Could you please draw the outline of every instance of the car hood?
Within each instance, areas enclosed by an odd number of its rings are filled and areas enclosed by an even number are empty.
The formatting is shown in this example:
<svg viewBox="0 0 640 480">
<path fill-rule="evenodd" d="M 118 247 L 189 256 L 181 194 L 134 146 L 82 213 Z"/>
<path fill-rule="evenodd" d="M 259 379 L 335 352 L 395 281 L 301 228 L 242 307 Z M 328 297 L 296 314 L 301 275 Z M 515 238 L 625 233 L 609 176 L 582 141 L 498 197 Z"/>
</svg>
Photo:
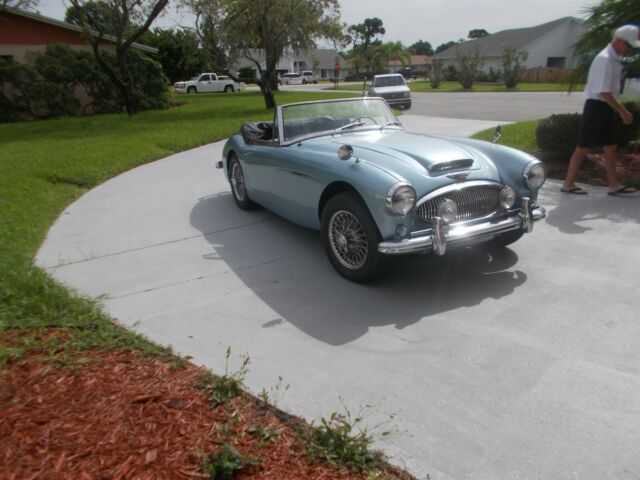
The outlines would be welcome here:
<svg viewBox="0 0 640 480">
<path fill-rule="evenodd" d="M 455 141 L 455 139 L 407 132 L 400 130 L 388 130 L 357 133 L 338 136 L 332 139 L 334 144 L 349 144 L 353 147 L 356 154 L 360 153 L 363 158 L 372 163 L 376 163 L 383 167 L 390 167 L 397 164 L 398 159 L 406 166 L 423 174 L 436 171 L 443 172 L 457 169 L 474 170 L 480 169 L 488 160 L 478 151 Z M 366 151 L 375 152 L 381 155 L 368 155 Z"/>
<path fill-rule="evenodd" d="M 396 85 L 398 86 L 378 87 L 370 87 L 370 91 L 378 95 L 386 94 L 389 93 L 410 92 L 410 88 L 405 85 Z"/>
</svg>

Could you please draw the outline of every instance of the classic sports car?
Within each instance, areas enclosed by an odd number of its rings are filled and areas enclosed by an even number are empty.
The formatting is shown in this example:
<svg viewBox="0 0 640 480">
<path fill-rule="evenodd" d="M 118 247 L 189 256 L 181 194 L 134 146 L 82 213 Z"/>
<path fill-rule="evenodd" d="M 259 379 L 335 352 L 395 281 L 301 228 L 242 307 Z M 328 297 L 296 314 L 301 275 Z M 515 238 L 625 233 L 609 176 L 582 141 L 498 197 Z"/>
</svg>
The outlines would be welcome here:
<svg viewBox="0 0 640 480">
<path fill-rule="evenodd" d="M 487 243 L 493 246 L 506 246 L 532 230 L 534 221 L 545 217 L 546 211 L 536 203 L 538 191 L 547 178 L 542 162 L 521 151 L 487 142 L 406 132 L 384 99 L 369 97 L 288 104 L 277 108 L 273 122 L 244 123 L 239 134 L 229 139 L 223 148 L 223 160 L 216 163 L 229 180 L 233 197 L 239 209 L 251 209 L 258 204 L 295 223 L 320 231 L 327 255 L 337 271 L 350 280 L 361 282 L 373 279 L 380 271 L 388 256 L 417 253 L 444 255 L 448 247 Z"/>
</svg>

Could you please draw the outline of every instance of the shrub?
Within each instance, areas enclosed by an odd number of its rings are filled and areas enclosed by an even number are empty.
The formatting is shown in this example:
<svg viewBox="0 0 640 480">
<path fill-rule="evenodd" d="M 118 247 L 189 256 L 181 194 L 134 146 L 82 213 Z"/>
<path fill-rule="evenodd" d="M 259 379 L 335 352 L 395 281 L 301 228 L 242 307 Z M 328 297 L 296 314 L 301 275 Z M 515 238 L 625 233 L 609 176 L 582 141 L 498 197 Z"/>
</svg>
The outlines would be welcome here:
<svg viewBox="0 0 640 480">
<path fill-rule="evenodd" d="M 553 115 L 541 121 L 536 130 L 536 139 L 543 156 L 555 155 L 554 156 L 569 158 L 573 152 L 577 144 L 582 122 L 582 115 L 576 113 L 572 114 L 559 114 Z M 634 117 L 633 123 L 629 125 L 621 125 L 618 147 L 623 147 L 634 141 L 638 140 L 640 133 L 640 104 L 633 102 L 625 102 L 624 104 Z"/>
<path fill-rule="evenodd" d="M 74 50 L 63 44 L 54 44 L 48 46 L 44 52 L 31 54 L 26 63 L 18 63 L 0 59 L 0 121 L 13 121 L 34 118 L 47 118 L 80 114 L 80 102 L 75 94 L 77 86 L 82 86 L 93 100 L 91 105 L 96 113 L 120 113 L 124 107 L 120 93 L 103 72 L 92 53 Z M 135 89 L 135 100 L 139 110 L 168 108 L 171 100 L 169 85 L 160 64 L 138 51 L 131 51 L 126 55 Z M 115 63 L 115 58 L 111 55 L 104 55 L 107 62 Z"/>
<path fill-rule="evenodd" d="M 556 114 L 540 121 L 536 130 L 536 140 L 544 157 L 550 155 L 569 158 L 575 149 L 580 131 L 582 119 L 582 115 L 577 113 L 572 114 Z"/>
<path fill-rule="evenodd" d="M 456 68 L 458 75 L 458 82 L 462 85 L 463 89 L 467 90 L 471 89 L 478 76 L 478 75 L 482 68 L 484 62 L 483 57 L 481 57 L 479 52 L 476 48 L 476 51 L 465 53 L 457 51 L 456 56 Z"/>
<path fill-rule="evenodd" d="M 528 51 L 524 50 L 519 51 L 508 46 L 504 51 L 502 58 L 504 82 L 507 89 L 511 89 L 515 88 L 520 80 L 520 79 L 525 68 L 524 63 L 528 57 Z"/>
<path fill-rule="evenodd" d="M 637 141 L 640 137 L 640 102 L 625 102 L 624 104 L 627 109 L 633 114 L 634 120 L 632 124 L 622 126 L 619 141 L 619 146 L 623 147 L 632 142 Z"/>
<path fill-rule="evenodd" d="M 443 63 L 441 59 L 437 59 L 433 61 L 431 74 L 430 85 L 434 90 L 440 87 L 443 75 L 442 63 Z"/>
</svg>

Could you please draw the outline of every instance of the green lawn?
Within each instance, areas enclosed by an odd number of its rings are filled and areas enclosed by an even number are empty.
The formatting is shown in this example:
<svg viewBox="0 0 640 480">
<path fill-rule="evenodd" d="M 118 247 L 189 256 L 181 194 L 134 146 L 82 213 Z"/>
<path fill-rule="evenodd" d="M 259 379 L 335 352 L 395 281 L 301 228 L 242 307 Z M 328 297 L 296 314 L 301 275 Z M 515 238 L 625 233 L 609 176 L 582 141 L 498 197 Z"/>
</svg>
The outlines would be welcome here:
<svg viewBox="0 0 640 480">
<path fill-rule="evenodd" d="M 80 345 L 126 345 L 157 349 L 115 327 L 102 313 L 96 302 L 79 298 L 32 265 L 33 259 L 50 226 L 65 207 L 91 188 L 124 171 L 174 153 L 225 138 L 237 132 L 242 121 L 272 118 L 272 113 L 265 110 L 260 92 L 244 92 L 232 95 L 216 94 L 177 97 L 183 105 L 169 110 L 144 112 L 131 118 L 123 114 L 5 124 L 0 125 L 0 331 L 37 326 L 56 326 L 74 328 L 70 340 Z M 276 94 L 277 102 L 283 103 L 349 95 L 336 92 L 332 94 L 280 92 Z M 0 365 L 21 352 L 4 348 L 0 338 Z"/>
<path fill-rule="evenodd" d="M 502 131 L 502 135 L 499 141 L 500 144 L 508 146 L 533 154 L 537 153 L 539 150 L 536 140 L 535 133 L 539 120 L 534 120 L 501 126 Z M 476 133 L 472 138 L 490 141 L 494 138 L 494 129 L 492 128 Z"/>
<path fill-rule="evenodd" d="M 443 82 L 438 89 L 432 89 L 428 81 L 420 80 L 409 82 L 410 89 L 415 92 L 537 92 L 564 91 L 568 91 L 568 84 L 554 83 L 519 83 L 516 88 L 508 90 L 503 84 L 491 83 L 474 83 L 472 90 L 463 90 L 459 82 Z M 362 81 L 358 84 L 339 86 L 339 90 L 356 91 L 362 91 Z M 577 90 L 582 90 L 583 86 L 579 86 Z"/>
</svg>

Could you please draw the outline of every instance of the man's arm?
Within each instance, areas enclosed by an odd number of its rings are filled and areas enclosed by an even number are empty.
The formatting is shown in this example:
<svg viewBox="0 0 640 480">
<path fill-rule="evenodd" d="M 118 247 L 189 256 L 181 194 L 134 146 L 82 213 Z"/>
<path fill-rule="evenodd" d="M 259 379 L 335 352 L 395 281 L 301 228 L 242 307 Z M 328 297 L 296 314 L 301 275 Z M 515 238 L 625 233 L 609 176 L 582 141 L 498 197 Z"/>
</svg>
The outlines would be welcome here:
<svg viewBox="0 0 640 480">
<path fill-rule="evenodd" d="M 633 116 L 625 106 L 610 92 L 601 92 L 600 97 L 620 115 L 624 124 L 631 124 L 633 121 Z"/>
</svg>

